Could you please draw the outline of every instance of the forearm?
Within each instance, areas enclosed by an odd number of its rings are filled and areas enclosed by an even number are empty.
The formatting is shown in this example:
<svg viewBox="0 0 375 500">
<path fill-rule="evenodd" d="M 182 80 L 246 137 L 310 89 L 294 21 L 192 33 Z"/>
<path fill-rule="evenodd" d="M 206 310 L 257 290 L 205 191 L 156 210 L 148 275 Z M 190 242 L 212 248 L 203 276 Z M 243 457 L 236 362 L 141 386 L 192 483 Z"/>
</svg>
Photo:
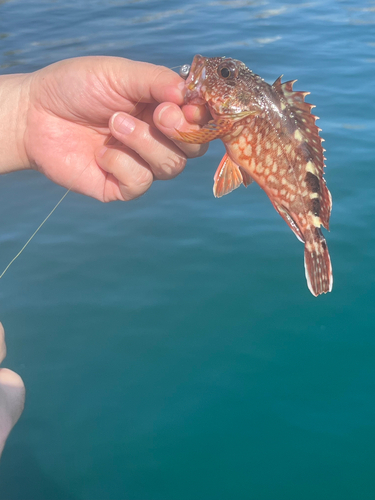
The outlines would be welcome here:
<svg viewBox="0 0 375 500">
<path fill-rule="evenodd" d="M 30 168 L 30 164 L 25 149 L 24 140 L 27 122 L 27 113 L 29 105 L 29 96 L 28 87 L 29 75 L 19 74 L 14 75 L 6 75 L 0 76 L 0 174 Z"/>
</svg>

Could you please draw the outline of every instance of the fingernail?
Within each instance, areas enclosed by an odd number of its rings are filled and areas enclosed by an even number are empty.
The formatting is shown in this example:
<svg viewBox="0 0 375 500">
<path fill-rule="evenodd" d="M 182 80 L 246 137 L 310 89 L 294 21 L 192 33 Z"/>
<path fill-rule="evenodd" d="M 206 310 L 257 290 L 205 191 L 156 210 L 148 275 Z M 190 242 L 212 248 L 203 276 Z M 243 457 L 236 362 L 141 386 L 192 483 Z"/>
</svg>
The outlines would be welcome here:
<svg viewBox="0 0 375 500">
<path fill-rule="evenodd" d="M 135 121 L 131 118 L 128 116 L 121 113 L 118 113 L 113 119 L 113 125 L 117 132 L 124 134 L 129 134 L 134 131 L 135 127 Z"/>
<path fill-rule="evenodd" d="M 193 117 L 194 121 L 199 122 L 202 117 L 202 110 L 198 107 L 197 107 L 194 112 L 194 113 Z"/>
<path fill-rule="evenodd" d="M 185 81 L 181 82 L 177 85 L 177 87 L 179 90 L 183 90 L 185 87 Z"/>
</svg>

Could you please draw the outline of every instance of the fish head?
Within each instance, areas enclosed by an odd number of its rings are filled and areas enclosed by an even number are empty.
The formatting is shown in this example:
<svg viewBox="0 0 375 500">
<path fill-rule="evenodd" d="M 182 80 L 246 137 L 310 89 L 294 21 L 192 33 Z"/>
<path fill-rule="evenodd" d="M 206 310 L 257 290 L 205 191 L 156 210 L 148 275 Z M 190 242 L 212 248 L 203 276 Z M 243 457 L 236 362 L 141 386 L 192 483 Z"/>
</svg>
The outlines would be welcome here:
<svg viewBox="0 0 375 500">
<path fill-rule="evenodd" d="M 219 118 L 229 118 L 238 119 L 250 114 L 256 114 L 260 109 L 260 105 L 256 90 L 256 83 L 255 76 L 249 68 L 242 62 L 231 58 L 221 57 L 207 58 L 200 55 L 196 55 L 193 60 L 185 86 L 185 104 L 207 104 L 210 111 L 214 119 Z"/>
</svg>

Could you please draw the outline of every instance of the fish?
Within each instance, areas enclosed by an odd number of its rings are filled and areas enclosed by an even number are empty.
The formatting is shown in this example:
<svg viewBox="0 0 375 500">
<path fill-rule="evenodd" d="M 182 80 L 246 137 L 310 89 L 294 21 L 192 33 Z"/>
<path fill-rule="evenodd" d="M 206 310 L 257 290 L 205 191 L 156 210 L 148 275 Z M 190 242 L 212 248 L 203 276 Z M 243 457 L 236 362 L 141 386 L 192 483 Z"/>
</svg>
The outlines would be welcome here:
<svg viewBox="0 0 375 500">
<path fill-rule="evenodd" d="M 283 83 L 281 75 L 271 86 L 239 60 L 226 57 L 207 57 L 195 55 L 189 73 L 185 75 L 185 104 L 206 105 L 213 119 L 198 130 L 190 132 L 176 130 L 179 140 L 189 143 L 206 143 L 219 138 L 225 144 L 226 151 L 215 173 L 213 191 L 215 197 L 221 197 L 233 191 L 242 184 L 246 187 L 254 181 L 265 191 L 274 207 L 300 241 L 304 243 L 304 264 L 308 288 L 314 296 L 330 292 L 333 284 L 332 266 L 326 241 L 321 230 L 321 225 L 328 231 L 332 205 L 332 199 L 324 178 L 325 156 L 320 131 L 315 122 L 317 117 L 310 112 L 315 106 L 304 101 L 309 92 L 293 91 L 294 79 Z"/>
</svg>

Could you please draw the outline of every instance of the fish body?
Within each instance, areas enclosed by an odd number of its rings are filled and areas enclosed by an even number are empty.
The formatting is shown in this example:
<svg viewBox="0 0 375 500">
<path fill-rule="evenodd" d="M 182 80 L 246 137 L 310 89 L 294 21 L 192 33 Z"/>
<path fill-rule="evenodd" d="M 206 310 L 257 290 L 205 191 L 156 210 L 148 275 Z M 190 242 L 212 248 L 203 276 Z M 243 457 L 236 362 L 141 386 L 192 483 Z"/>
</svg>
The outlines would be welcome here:
<svg viewBox="0 0 375 500">
<path fill-rule="evenodd" d="M 185 103 L 207 104 L 213 119 L 198 131 L 188 133 L 178 132 L 181 140 L 193 143 L 205 143 L 220 137 L 227 150 L 214 176 L 214 195 L 219 198 L 243 184 L 247 186 L 254 180 L 264 189 L 276 210 L 287 223 L 295 234 L 305 245 L 305 268 L 308 287 L 314 296 L 331 291 L 333 281 L 331 264 L 327 244 L 320 227 L 328 229 L 332 203 L 330 193 L 323 178 L 324 158 L 319 129 L 315 123 L 316 117 L 311 114 L 312 105 L 303 101 L 308 92 L 293 91 L 294 80 L 283 83 L 279 77 L 272 86 L 252 72 L 243 62 L 229 58 L 206 58 L 197 54 L 194 58 L 186 83 Z"/>
</svg>

